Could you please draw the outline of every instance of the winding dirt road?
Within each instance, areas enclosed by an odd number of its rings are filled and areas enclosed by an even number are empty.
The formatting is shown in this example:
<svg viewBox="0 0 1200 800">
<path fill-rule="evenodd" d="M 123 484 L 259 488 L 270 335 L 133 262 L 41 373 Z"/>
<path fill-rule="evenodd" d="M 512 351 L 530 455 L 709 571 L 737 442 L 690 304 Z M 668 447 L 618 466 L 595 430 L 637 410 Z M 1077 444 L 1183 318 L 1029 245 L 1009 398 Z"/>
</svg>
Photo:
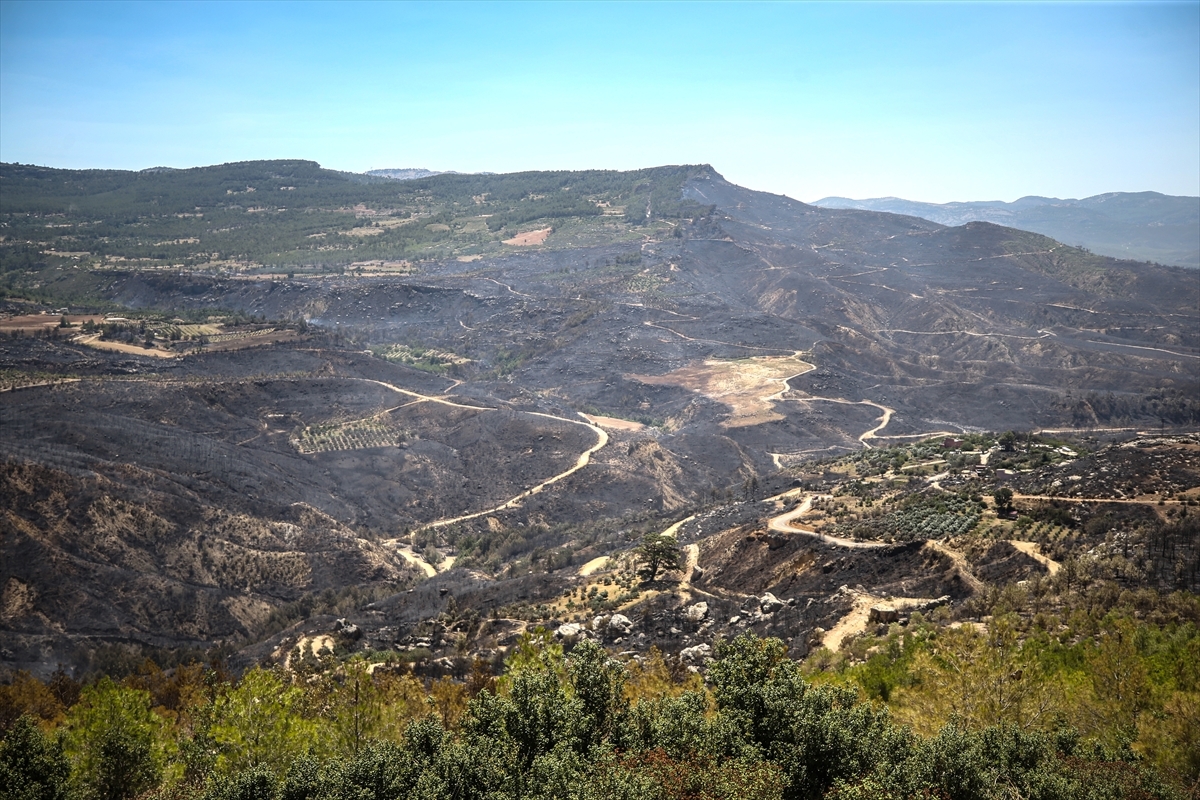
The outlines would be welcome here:
<svg viewBox="0 0 1200 800">
<path fill-rule="evenodd" d="M 826 535 L 811 529 L 795 527 L 791 523 L 811 510 L 812 502 L 823 495 L 807 495 L 802 503 L 792 510 L 772 518 L 768 521 L 768 528 L 773 531 L 789 534 L 800 534 L 810 536 L 831 544 L 852 549 L 872 549 L 890 546 L 886 543 L 880 542 L 864 542 Z"/>
<path fill-rule="evenodd" d="M 411 548 L 411 536 L 418 531 L 441 527 L 514 508 L 527 498 L 543 491 L 547 487 L 564 479 L 587 466 L 590 462 L 591 456 L 606 445 L 609 440 L 608 435 L 603 429 L 587 420 L 578 420 L 540 412 L 523 412 L 536 416 L 585 427 L 597 435 L 596 443 L 579 456 L 572 467 L 543 481 L 503 503 L 494 507 L 454 517 L 430 522 L 413 529 L 408 545 L 401 545 L 398 538 L 383 541 L 394 546 L 405 559 L 419 567 L 430 577 L 439 571 Z M 416 402 L 430 402 L 458 408 L 482 411 L 495 411 L 495 407 L 475 406 L 454 402 L 443 397 L 426 395 L 396 386 L 387 382 L 365 378 L 348 378 L 378 385 L 406 396 L 416 398 Z M 453 558 L 448 558 L 444 563 L 447 570 L 453 563 Z"/>
<path fill-rule="evenodd" d="M 1061 564 L 1042 554 L 1037 544 L 1032 542 L 1013 540 L 1008 540 L 1011 545 L 1019 551 L 1031 557 L 1046 567 L 1051 576 L 1055 575 L 1061 567 Z"/>
<path fill-rule="evenodd" d="M 497 506 L 487 509 L 451 518 L 434 521 L 421 526 L 417 530 L 441 527 L 514 508 L 520 505 L 521 501 L 542 491 L 547 487 L 564 479 L 587 466 L 592 455 L 608 443 L 608 435 L 603 429 L 588 422 L 569 419 L 539 412 L 525 412 L 533 415 L 584 426 L 596 433 L 598 442 L 578 457 L 575 465 L 563 472 L 553 476 Z"/>
</svg>

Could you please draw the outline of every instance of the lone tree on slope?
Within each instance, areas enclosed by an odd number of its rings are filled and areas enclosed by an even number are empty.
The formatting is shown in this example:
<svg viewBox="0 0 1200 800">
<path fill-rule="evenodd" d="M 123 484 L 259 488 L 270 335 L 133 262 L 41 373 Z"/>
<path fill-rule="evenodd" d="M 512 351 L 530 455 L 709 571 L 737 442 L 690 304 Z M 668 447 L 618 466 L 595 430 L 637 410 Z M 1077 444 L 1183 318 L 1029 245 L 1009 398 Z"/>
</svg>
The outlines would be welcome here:
<svg viewBox="0 0 1200 800">
<path fill-rule="evenodd" d="M 1011 489 L 1005 487 L 994 490 L 993 496 L 997 514 L 1000 516 L 1006 516 L 1012 512 L 1014 495 Z"/>
<path fill-rule="evenodd" d="M 678 569 L 681 565 L 681 559 L 682 553 L 675 538 L 670 535 L 651 533 L 644 536 L 640 544 L 634 551 L 637 558 L 643 564 L 643 572 L 648 582 L 652 582 L 660 570 Z"/>
</svg>

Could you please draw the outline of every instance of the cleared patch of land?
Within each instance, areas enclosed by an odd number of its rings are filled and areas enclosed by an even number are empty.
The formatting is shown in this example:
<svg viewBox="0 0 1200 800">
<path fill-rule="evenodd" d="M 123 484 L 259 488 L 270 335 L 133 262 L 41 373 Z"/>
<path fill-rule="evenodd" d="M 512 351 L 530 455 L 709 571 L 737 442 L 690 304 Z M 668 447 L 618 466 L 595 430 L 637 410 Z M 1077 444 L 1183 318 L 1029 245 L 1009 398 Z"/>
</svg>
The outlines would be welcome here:
<svg viewBox="0 0 1200 800">
<path fill-rule="evenodd" d="M 0 331 L 11 332 L 15 331 L 34 332 L 49 328 L 57 328 L 61 320 L 61 315 L 47 314 L 31 314 L 0 318 Z M 83 323 L 88 321 L 99 323 L 103 321 L 103 317 L 99 315 L 65 315 L 72 328 L 77 328 Z"/>
<path fill-rule="evenodd" d="M 583 416 L 592 423 L 598 426 L 616 430 L 629 431 L 633 432 L 642 430 L 646 427 L 641 423 L 634 421 L 604 416 L 584 414 Z"/>
<path fill-rule="evenodd" d="M 764 356 L 733 360 L 709 359 L 659 376 L 631 375 L 626 377 L 651 385 L 683 387 L 729 406 L 732 414 L 722 424 L 729 428 L 746 427 L 782 419 L 783 415 L 775 411 L 773 402 L 788 390 L 787 380 L 814 369 L 813 365 L 795 356 Z"/>
<path fill-rule="evenodd" d="M 175 358 L 180 354 L 173 351 L 165 351 L 152 347 L 148 348 L 138 345 L 102 340 L 98 334 L 83 336 L 75 340 L 80 344 L 102 350 L 142 355 L 159 358 Z"/>
<path fill-rule="evenodd" d="M 503 241 L 503 244 L 514 246 L 528 246 L 539 245 L 545 242 L 547 238 L 552 231 L 552 228 L 544 228 L 536 230 L 520 233 L 513 237 Z"/>
</svg>

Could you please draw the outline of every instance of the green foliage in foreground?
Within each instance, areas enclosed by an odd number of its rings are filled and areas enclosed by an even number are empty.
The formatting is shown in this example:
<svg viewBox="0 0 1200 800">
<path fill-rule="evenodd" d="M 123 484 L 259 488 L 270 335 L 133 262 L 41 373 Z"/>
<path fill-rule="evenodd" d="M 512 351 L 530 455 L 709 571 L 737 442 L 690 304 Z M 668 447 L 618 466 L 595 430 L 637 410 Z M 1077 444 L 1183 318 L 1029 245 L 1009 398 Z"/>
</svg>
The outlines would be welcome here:
<svg viewBox="0 0 1200 800">
<path fill-rule="evenodd" d="M 1128 750 L 1107 750 L 1069 731 L 1028 731 L 1011 724 L 972 729 L 955 719 L 928 738 L 896 723 L 884 706 L 862 701 L 854 689 L 809 683 L 780 641 L 749 634 L 718 644 L 705 688 L 693 681 L 655 692 L 644 668 L 628 668 L 587 640 L 566 655 L 543 636 L 527 636 L 499 682 L 472 676 L 475 696 L 458 707 L 434 690 L 401 728 L 384 718 L 397 699 L 353 662 L 330 674 L 290 680 L 282 673 L 253 669 L 235 686 L 210 678 L 190 684 L 198 695 L 175 715 L 176 737 L 164 743 L 165 718 L 151 721 L 151 692 L 104 681 L 89 689 L 67 715 L 65 752 L 60 734 L 42 732 L 27 715 L 10 728 L 0 748 L 0 770 L 6 798 L 132 798 L 158 782 L 152 797 L 200 800 L 381 800 L 385 798 L 624 798 L 631 800 L 678 798 L 1035 798 L 1170 798 L 1176 793 Z"/>
</svg>

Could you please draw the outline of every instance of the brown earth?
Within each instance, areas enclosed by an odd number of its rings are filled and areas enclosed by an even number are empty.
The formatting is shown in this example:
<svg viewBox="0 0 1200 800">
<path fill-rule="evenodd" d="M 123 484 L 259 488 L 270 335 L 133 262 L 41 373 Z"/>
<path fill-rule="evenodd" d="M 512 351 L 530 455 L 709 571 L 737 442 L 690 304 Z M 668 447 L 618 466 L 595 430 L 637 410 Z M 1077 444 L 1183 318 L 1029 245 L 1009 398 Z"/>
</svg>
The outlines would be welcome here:
<svg viewBox="0 0 1200 800">
<path fill-rule="evenodd" d="M 544 228 L 521 233 L 509 239 L 503 241 L 503 244 L 514 246 L 530 246 L 543 244 L 553 230 L 552 228 Z"/>
</svg>

